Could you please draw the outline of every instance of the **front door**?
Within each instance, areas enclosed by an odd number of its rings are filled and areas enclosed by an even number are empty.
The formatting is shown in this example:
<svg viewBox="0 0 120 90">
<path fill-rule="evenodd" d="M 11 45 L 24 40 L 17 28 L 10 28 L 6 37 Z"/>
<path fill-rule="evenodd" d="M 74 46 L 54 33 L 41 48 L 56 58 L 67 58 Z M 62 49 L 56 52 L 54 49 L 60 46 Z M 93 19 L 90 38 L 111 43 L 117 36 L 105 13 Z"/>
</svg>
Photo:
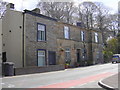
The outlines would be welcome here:
<svg viewBox="0 0 120 90">
<path fill-rule="evenodd" d="M 77 49 L 77 62 L 80 62 L 80 49 Z"/>
<path fill-rule="evenodd" d="M 56 65 L 56 52 L 54 51 L 49 51 L 48 54 L 49 61 L 49 65 Z"/>
</svg>

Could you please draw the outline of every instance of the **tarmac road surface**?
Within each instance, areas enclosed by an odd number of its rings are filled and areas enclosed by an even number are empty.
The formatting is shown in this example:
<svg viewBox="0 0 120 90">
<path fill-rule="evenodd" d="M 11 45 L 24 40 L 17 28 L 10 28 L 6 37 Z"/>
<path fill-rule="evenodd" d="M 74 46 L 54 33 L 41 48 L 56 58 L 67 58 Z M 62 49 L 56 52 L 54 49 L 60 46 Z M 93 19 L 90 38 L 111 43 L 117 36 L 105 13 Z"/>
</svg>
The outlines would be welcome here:
<svg viewBox="0 0 120 90">
<path fill-rule="evenodd" d="M 68 69 L 60 71 L 49 72 L 33 74 L 23 75 L 8 77 L 6 77 L 2 78 L 2 84 L 1 82 L 2 88 L 101 88 L 98 84 L 98 81 L 105 78 L 115 74 L 118 73 L 118 64 L 106 63 L 108 64 L 103 64 L 95 65 L 91 66 L 83 67 Z M 100 89 L 102 90 L 104 89 Z"/>
</svg>

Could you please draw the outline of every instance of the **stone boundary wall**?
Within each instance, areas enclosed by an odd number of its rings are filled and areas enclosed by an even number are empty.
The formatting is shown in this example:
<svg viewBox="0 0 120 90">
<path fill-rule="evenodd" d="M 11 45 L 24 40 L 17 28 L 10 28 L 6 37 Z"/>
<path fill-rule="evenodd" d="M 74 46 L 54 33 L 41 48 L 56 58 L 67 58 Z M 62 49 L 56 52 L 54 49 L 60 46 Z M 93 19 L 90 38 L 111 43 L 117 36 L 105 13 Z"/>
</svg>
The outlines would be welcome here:
<svg viewBox="0 0 120 90">
<path fill-rule="evenodd" d="M 65 66 L 63 65 L 49 65 L 51 66 L 39 67 L 29 67 L 19 68 L 15 68 L 15 75 L 23 75 L 28 74 L 41 73 L 46 72 L 55 71 L 64 70 L 65 68 Z"/>
</svg>

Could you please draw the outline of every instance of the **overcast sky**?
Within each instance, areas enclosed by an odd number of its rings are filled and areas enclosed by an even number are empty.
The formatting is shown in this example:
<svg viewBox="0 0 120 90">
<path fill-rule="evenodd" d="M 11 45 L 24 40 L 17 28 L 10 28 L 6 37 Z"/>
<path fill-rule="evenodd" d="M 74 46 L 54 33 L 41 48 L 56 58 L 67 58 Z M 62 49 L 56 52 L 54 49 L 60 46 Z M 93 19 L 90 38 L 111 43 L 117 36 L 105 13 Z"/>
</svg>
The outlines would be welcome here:
<svg viewBox="0 0 120 90">
<path fill-rule="evenodd" d="M 22 10 L 26 9 L 31 10 L 35 8 L 38 2 L 39 1 L 41 0 L 4 0 L 2 1 L 4 1 L 12 3 L 16 4 L 15 5 L 16 10 Z M 77 3 L 80 3 L 84 1 L 88 1 L 97 2 L 102 2 L 106 7 L 110 8 L 111 13 L 116 13 L 118 10 L 118 1 L 120 0 L 73 0 Z M 69 0 L 53 0 L 57 2 L 60 1 L 58 2 L 65 1 L 71 1 Z M 43 0 L 41 1 L 46 1 L 44 2 L 49 1 L 54 1 L 52 0 Z"/>
</svg>

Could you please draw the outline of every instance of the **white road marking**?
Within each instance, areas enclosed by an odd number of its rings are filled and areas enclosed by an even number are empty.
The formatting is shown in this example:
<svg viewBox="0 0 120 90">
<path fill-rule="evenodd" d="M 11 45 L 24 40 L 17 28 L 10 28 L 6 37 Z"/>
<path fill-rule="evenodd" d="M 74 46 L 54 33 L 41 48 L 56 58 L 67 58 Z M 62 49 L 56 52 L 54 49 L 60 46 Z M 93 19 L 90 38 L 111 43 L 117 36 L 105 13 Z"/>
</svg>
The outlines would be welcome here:
<svg viewBox="0 0 120 90">
<path fill-rule="evenodd" d="M 82 86 L 86 84 L 89 84 L 87 83 L 83 83 L 85 84 L 77 85 L 78 86 Z M 75 88 L 76 86 L 72 87 L 69 88 Z"/>
<path fill-rule="evenodd" d="M 6 83 L 1 83 L 3 85 Z"/>
<path fill-rule="evenodd" d="M 10 85 L 9 83 L 8 88 L 12 88 L 16 86 L 12 84 L 11 84 Z"/>
</svg>

